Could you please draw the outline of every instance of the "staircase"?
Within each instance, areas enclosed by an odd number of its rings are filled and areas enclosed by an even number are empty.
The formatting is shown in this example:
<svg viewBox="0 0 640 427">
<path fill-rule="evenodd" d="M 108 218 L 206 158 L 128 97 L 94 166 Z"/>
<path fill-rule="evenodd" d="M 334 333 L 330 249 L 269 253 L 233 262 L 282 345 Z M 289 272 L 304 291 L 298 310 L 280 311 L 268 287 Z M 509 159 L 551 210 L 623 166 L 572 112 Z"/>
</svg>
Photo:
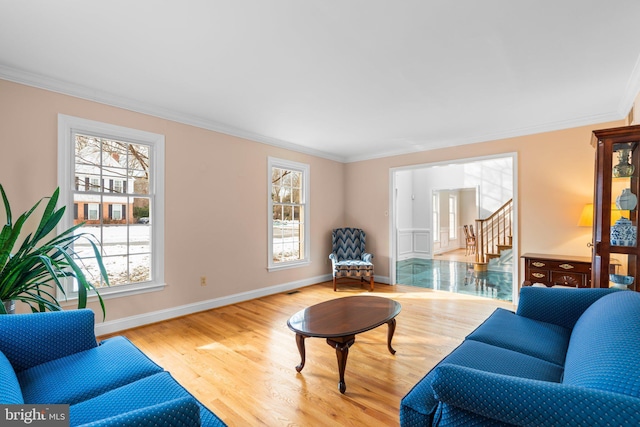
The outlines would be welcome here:
<svg viewBox="0 0 640 427">
<path fill-rule="evenodd" d="M 478 271 L 492 270 L 497 269 L 501 270 L 512 263 L 512 239 L 513 199 L 512 198 L 487 218 L 476 220 L 477 240 L 476 257 L 474 265 L 474 269 Z"/>
</svg>

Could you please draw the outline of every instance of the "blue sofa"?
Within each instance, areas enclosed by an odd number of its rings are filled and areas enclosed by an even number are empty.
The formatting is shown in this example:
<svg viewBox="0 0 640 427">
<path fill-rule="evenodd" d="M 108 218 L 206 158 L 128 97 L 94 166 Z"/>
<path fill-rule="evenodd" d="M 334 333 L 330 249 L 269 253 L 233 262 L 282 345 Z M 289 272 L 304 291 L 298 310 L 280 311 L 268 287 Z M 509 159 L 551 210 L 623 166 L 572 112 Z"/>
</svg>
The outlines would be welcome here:
<svg viewBox="0 0 640 427">
<path fill-rule="evenodd" d="M 0 316 L 0 404 L 69 404 L 69 425 L 102 426 L 130 425 L 143 426 L 226 426 L 217 416 L 205 407 L 173 379 L 170 374 L 152 361 L 128 340 L 121 336 L 104 340 L 98 345 L 94 331 L 94 313 L 90 309 Z"/>
<path fill-rule="evenodd" d="M 640 425 L 640 293 L 607 289 L 565 289 L 522 287 L 517 313 L 499 308 L 422 379 L 412 389 L 401 401 L 400 421 L 401 427 L 422 426 L 458 426 L 462 425 L 485 426 L 636 426 Z"/>
</svg>

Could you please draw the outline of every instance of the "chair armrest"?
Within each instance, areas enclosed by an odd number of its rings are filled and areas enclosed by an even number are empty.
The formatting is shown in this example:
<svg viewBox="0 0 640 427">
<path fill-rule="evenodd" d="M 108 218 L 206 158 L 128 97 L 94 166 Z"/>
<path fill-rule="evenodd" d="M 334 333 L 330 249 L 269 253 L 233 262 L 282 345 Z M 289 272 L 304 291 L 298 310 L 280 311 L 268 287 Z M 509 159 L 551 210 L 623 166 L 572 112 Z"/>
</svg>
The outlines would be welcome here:
<svg viewBox="0 0 640 427">
<path fill-rule="evenodd" d="M 372 262 L 373 257 L 375 257 L 372 254 L 368 253 L 364 252 L 366 253 L 363 253 L 361 259 L 365 262 Z"/>
<path fill-rule="evenodd" d="M 547 288 L 526 286 L 521 288 L 517 311 L 518 315 L 532 319 L 558 325 L 570 329 L 572 329 L 578 319 L 587 308 L 597 300 L 603 296 L 620 290 L 607 288 Z"/>
<path fill-rule="evenodd" d="M 183 397 L 151 406 L 124 413 L 108 418 L 80 425 L 84 427 L 131 426 L 136 426 L 171 427 L 175 426 L 188 427 L 197 427 L 201 425 L 200 415 L 200 411 L 199 407 L 193 398 L 187 397 Z"/>
<path fill-rule="evenodd" d="M 335 271 L 335 264 L 338 260 L 337 259 L 337 254 L 335 253 L 331 253 L 329 256 L 330 261 L 331 259 L 332 265 L 332 271 Z"/>
<path fill-rule="evenodd" d="M 16 372 L 53 360 L 95 347 L 97 343 L 94 331 L 94 312 L 89 309 L 24 314 L 0 315 L 0 350 L 4 353 Z"/>
<path fill-rule="evenodd" d="M 496 374 L 450 364 L 443 364 L 436 368 L 432 385 L 437 399 L 444 403 L 484 417 L 520 426 L 530 426 L 553 425 L 559 426 L 578 425 L 640 425 L 640 399 L 622 394 L 575 386 Z"/>
</svg>

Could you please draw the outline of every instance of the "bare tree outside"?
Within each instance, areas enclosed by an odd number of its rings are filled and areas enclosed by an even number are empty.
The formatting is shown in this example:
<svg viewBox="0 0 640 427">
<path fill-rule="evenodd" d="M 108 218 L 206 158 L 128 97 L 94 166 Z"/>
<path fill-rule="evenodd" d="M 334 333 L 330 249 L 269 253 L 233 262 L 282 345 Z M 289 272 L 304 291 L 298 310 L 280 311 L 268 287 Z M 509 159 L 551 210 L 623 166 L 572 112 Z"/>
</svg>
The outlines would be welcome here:
<svg viewBox="0 0 640 427">
<path fill-rule="evenodd" d="M 151 281 L 151 219 L 149 190 L 150 174 L 150 146 L 88 135 L 75 134 L 75 178 L 74 201 L 74 223 L 84 222 L 81 232 L 93 234 L 102 245 L 103 258 L 111 286 Z M 84 265 L 89 277 L 95 277 L 98 281 L 97 266 L 89 248 L 77 248 L 78 252 L 83 258 Z M 93 284 L 97 287 L 102 286 L 100 282 Z"/>
<path fill-rule="evenodd" d="M 273 209 L 272 216 L 273 222 L 273 262 L 282 262 L 302 259 L 304 252 L 302 244 L 304 240 L 302 235 L 304 215 L 302 201 L 302 172 L 273 167 L 272 172 L 272 187 L 271 194 Z"/>
</svg>

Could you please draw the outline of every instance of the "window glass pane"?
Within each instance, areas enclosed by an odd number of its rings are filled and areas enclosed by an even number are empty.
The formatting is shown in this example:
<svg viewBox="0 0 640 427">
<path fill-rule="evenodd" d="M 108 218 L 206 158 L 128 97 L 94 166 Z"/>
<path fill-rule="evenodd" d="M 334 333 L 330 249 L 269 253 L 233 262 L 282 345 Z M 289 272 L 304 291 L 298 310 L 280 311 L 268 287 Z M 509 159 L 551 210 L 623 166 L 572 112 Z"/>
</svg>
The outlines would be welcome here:
<svg viewBox="0 0 640 427">
<path fill-rule="evenodd" d="M 90 247 L 91 253 L 91 258 L 83 259 L 82 262 L 82 267 L 84 272 L 87 279 L 93 286 L 97 288 L 106 287 L 106 285 L 102 282 L 99 268 L 97 264 L 96 260 L 93 256 L 93 252 Z M 77 293 L 77 282 L 75 282 L 73 286 L 73 291 Z"/>
<path fill-rule="evenodd" d="M 135 197 L 130 200 L 133 200 L 132 205 L 132 211 L 130 217 L 130 223 L 143 224 L 147 224 L 151 223 L 151 218 L 150 205 L 151 207 L 150 199 L 146 197 Z"/>
<path fill-rule="evenodd" d="M 127 258 L 126 254 L 121 256 L 103 256 L 103 261 L 107 270 L 110 284 L 110 286 L 114 286 L 121 285 L 129 283 Z"/>
<path fill-rule="evenodd" d="M 129 283 L 138 283 L 152 280 L 151 273 L 151 258 L 149 254 L 143 254 L 139 255 L 133 255 L 129 257 Z"/>
<path fill-rule="evenodd" d="M 301 190 L 299 189 L 292 189 L 292 193 L 291 202 L 293 203 L 297 203 L 297 204 L 301 203 Z"/>
<path fill-rule="evenodd" d="M 102 246 L 103 258 L 111 287 L 150 280 L 152 255 L 151 247 L 152 224 L 150 215 L 151 197 L 129 197 L 128 193 L 149 195 L 150 181 L 149 170 L 150 147 L 143 144 L 131 144 L 127 142 L 81 134 L 75 134 L 75 185 L 74 202 L 77 206 L 78 215 L 75 223 L 86 222 L 78 231 L 93 235 Z M 77 243 L 74 248 L 85 261 L 86 269 L 97 268 L 92 248 L 87 244 Z"/>
</svg>

